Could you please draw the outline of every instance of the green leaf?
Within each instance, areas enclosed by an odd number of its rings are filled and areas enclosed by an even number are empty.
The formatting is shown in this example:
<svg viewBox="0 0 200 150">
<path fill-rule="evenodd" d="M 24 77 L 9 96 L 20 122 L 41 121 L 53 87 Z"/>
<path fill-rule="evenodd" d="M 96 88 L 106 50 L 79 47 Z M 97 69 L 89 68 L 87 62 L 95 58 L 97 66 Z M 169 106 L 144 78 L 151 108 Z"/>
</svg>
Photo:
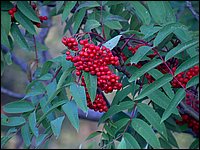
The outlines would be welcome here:
<svg viewBox="0 0 200 150">
<path fill-rule="evenodd" d="M 59 11 L 63 5 L 65 1 L 56 1 L 56 13 L 58 14 Z"/>
<path fill-rule="evenodd" d="M 105 20 L 104 25 L 111 29 L 114 29 L 118 30 L 122 29 L 122 26 L 119 21 L 106 21 Z"/>
<path fill-rule="evenodd" d="M 102 45 L 110 49 L 111 50 L 117 45 L 122 35 L 118 35 L 116 36 L 105 43 Z"/>
<path fill-rule="evenodd" d="M 68 102 L 62 106 L 63 111 L 64 111 L 67 116 L 69 120 L 73 126 L 77 131 L 78 133 L 79 129 L 79 121 L 78 112 L 78 108 L 75 102 L 74 101 L 70 101 Z"/>
<path fill-rule="evenodd" d="M 46 74 L 45 74 L 42 76 L 37 79 L 39 80 L 49 80 L 53 78 L 53 75 L 49 73 L 48 73 Z"/>
<path fill-rule="evenodd" d="M 5 60 L 7 64 L 7 65 L 11 65 L 12 63 L 12 56 L 10 52 L 7 52 L 4 56 Z"/>
<path fill-rule="evenodd" d="M 46 61 L 43 65 L 41 71 L 41 76 L 42 76 L 48 73 L 49 70 L 53 63 L 54 62 L 49 61 Z"/>
<path fill-rule="evenodd" d="M 88 109 L 87 106 L 86 95 L 84 87 L 80 86 L 75 83 L 72 83 L 70 86 L 70 91 L 72 95 L 73 96 L 76 103 L 85 113 Z"/>
<path fill-rule="evenodd" d="M 172 149 L 172 146 L 166 141 L 162 138 L 159 138 L 159 142 L 160 142 L 162 148 L 167 149 Z"/>
<path fill-rule="evenodd" d="M 8 34 L 7 36 L 6 31 L 2 25 L 1 26 L 1 43 L 7 47 L 10 48 L 10 44 L 8 38 Z"/>
<path fill-rule="evenodd" d="M 57 90 L 55 90 L 57 86 L 57 82 L 58 81 L 54 80 L 51 82 L 45 87 L 47 92 L 48 98 L 52 97 L 53 99 L 56 95 L 55 94 Z M 54 96 L 54 97 L 53 98 L 53 96 Z"/>
<path fill-rule="evenodd" d="M 105 22 L 108 21 L 120 21 L 127 22 L 127 20 L 122 17 L 123 16 L 109 14 L 109 15 L 106 16 L 104 20 Z"/>
<path fill-rule="evenodd" d="M 32 103 L 25 101 L 14 101 L 16 102 L 12 102 L 7 104 L 3 106 L 3 110 L 7 113 L 21 113 L 28 112 L 34 110 L 35 107 L 34 107 Z"/>
<path fill-rule="evenodd" d="M 155 90 L 155 91 L 148 95 L 148 96 L 153 102 L 159 106 L 164 109 L 166 109 L 168 105 L 169 105 L 171 101 L 164 93 L 159 90 Z M 174 107 L 173 113 L 177 115 L 179 114 L 178 110 L 175 108 Z"/>
<path fill-rule="evenodd" d="M 155 110 L 146 104 L 142 103 L 138 103 L 137 106 L 138 110 L 141 114 L 141 115 L 145 117 L 150 124 L 160 133 L 167 139 L 167 133 L 164 123 L 161 123 L 160 125 L 161 118 L 158 114 L 158 113 L 155 112 Z"/>
<path fill-rule="evenodd" d="M 88 19 L 85 25 L 85 32 L 90 32 L 92 28 L 93 29 L 96 28 L 100 26 L 100 23 L 96 20 L 92 19 Z"/>
<path fill-rule="evenodd" d="M 134 137 L 130 134 L 126 132 L 125 134 L 124 132 L 124 137 L 126 144 L 127 149 L 141 149 L 140 145 L 138 143 Z"/>
<path fill-rule="evenodd" d="M 142 25 L 140 28 L 141 32 L 146 35 L 142 38 L 146 40 L 152 36 L 156 33 L 161 29 L 161 27 L 155 26 L 146 25 Z"/>
<path fill-rule="evenodd" d="M 135 30 L 127 30 L 119 33 L 123 35 L 124 34 L 135 34 L 139 36 L 144 36 L 144 34 Z"/>
<path fill-rule="evenodd" d="M 178 54 L 187 49 L 193 46 L 195 46 L 199 45 L 199 41 L 197 40 L 190 40 L 190 41 L 183 43 L 177 46 L 168 52 L 165 57 L 165 61 L 166 61 Z"/>
<path fill-rule="evenodd" d="M 140 19 L 141 20 L 143 24 L 149 25 L 151 21 L 151 17 L 148 11 L 140 2 L 136 1 L 132 2 L 130 2 L 132 5 L 134 9 L 134 13 L 133 14 L 135 13 Z"/>
<path fill-rule="evenodd" d="M 131 64 L 135 63 L 136 65 L 143 57 L 143 55 L 144 57 L 146 53 L 152 49 L 152 47 L 146 46 L 143 46 L 139 47 L 139 48 L 136 52 L 131 58 Z"/>
<path fill-rule="evenodd" d="M 162 24 L 167 22 L 166 18 L 167 16 L 167 11 L 165 6 L 165 2 L 163 1 L 155 2 L 157 1 L 148 1 L 147 4 L 152 17 L 153 17 L 154 21 L 159 24 Z"/>
<path fill-rule="evenodd" d="M 197 137 L 192 143 L 189 148 L 190 149 L 198 149 L 199 147 L 199 139 Z"/>
<path fill-rule="evenodd" d="M 2 1 L 1 4 L 1 10 L 7 10 L 7 11 L 13 8 L 13 4 L 9 1 Z"/>
<path fill-rule="evenodd" d="M 131 86 L 128 86 L 124 88 L 119 91 L 118 90 L 112 102 L 111 106 L 115 105 L 113 104 L 118 104 L 120 102 L 130 93 L 131 93 L 132 89 L 133 91 L 133 86 L 129 85 Z"/>
<path fill-rule="evenodd" d="M 161 61 L 163 60 L 157 59 L 155 59 L 153 60 L 148 63 L 144 65 L 139 69 L 135 72 L 134 72 L 128 81 L 131 82 L 135 81 L 136 80 L 150 70 L 154 68 L 163 62 Z"/>
<path fill-rule="evenodd" d="M 156 149 L 161 147 L 158 139 L 156 136 L 156 135 L 153 130 L 147 123 L 142 120 L 137 118 L 133 118 L 131 124 L 135 131 L 145 139 L 147 143 L 149 143 L 152 147 Z"/>
<path fill-rule="evenodd" d="M 181 88 L 182 89 L 179 89 L 174 97 L 174 98 L 170 103 L 166 109 L 162 116 L 161 122 L 162 122 L 168 118 L 172 113 L 172 110 L 177 107 L 180 102 L 182 101 L 185 96 L 185 90 Z"/>
<path fill-rule="evenodd" d="M 101 134 L 103 132 L 99 131 L 96 131 L 92 133 L 86 138 L 85 142 L 87 140 L 89 140 Z"/>
<path fill-rule="evenodd" d="M 76 10 L 76 12 L 81 9 L 84 8 L 91 8 L 101 6 L 95 1 L 85 1 L 84 3 L 80 4 Z"/>
<path fill-rule="evenodd" d="M 152 83 L 147 87 L 144 89 L 142 91 L 136 98 L 135 100 L 138 100 L 145 97 L 146 96 L 147 96 L 164 85 L 169 82 L 173 79 L 172 75 L 168 74 L 165 75 Z"/>
<path fill-rule="evenodd" d="M 123 137 L 118 146 L 117 149 L 126 149 L 126 141 L 125 143 L 124 137 Z"/>
<path fill-rule="evenodd" d="M 105 113 L 103 115 L 100 119 L 99 122 L 99 124 L 103 122 L 109 118 L 111 116 L 123 110 L 124 110 L 128 109 L 133 108 L 134 102 L 132 101 L 124 101 L 126 102 L 122 102 L 118 105 L 114 105 L 108 109 L 109 110 Z"/>
<path fill-rule="evenodd" d="M 63 117 L 60 117 L 52 121 L 51 122 L 51 128 L 53 132 L 53 133 L 56 137 L 57 140 L 59 136 L 61 131 L 62 123 L 65 117 L 66 116 L 61 116 Z"/>
<path fill-rule="evenodd" d="M 38 121 L 38 124 L 40 124 L 52 111 L 58 107 L 66 103 L 67 101 L 68 100 L 64 100 L 60 101 L 56 103 L 50 108 L 49 109 L 46 113 L 43 114 L 43 117 L 42 115 Z"/>
<path fill-rule="evenodd" d="M 167 83 L 162 87 L 169 98 L 172 99 L 174 96 L 174 92 L 172 88 L 171 89 L 171 84 L 169 83 Z M 156 69 L 153 69 L 147 72 L 152 76 L 154 76 L 152 77 L 156 80 L 163 76 L 163 75 L 160 71 Z"/>
<path fill-rule="evenodd" d="M 97 86 L 97 76 L 96 75 L 94 76 L 87 72 L 84 72 L 83 74 L 86 85 L 86 87 L 88 90 L 89 95 L 92 102 L 94 102 L 96 96 Z"/>
<path fill-rule="evenodd" d="M 114 126 L 116 126 L 116 129 L 114 130 L 114 134 L 115 136 L 117 132 L 128 123 L 130 119 L 128 118 L 123 118 L 119 120 L 114 123 Z"/>
<path fill-rule="evenodd" d="M 154 38 L 153 47 L 154 47 L 158 46 L 164 39 L 180 27 L 180 24 L 176 23 L 171 23 L 169 24 L 168 24 L 162 27 L 158 33 L 155 39 Z"/>
<path fill-rule="evenodd" d="M 199 55 L 197 55 L 185 61 L 177 68 L 175 72 L 175 76 L 180 73 L 183 72 L 188 69 L 194 66 L 199 63 Z"/>
<path fill-rule="evenodd" d="M 2 118 L 1 121 L 1 125 L 4 126 L 10 126 L 10 127 L 22 125 L 27 121 L 22 117 L 8 117 L 7 119 L 2 121 Z"/>
<path fill-rule="evenodd" d="M 20 31 L 17 25 L 16 24 L 12 24 L 11 29 L 11 33 L 14 39 L 19 46 L 19 47 L 24 48 L 28 50 L 29 48 L 29 47 L 25 39 L 24 38 L 24 37 Z"/>
<path fill-rule="evenodd" d="M 172 6 L 171 6 L 169 1 L 162 1 L 164 2 L 164 6 L 167 11 L 166 20 L 166 22 L 176 22 L 176 18 L 173 8 L 172 10 Z"/>
<path fill-rule="evenodd" d="M 69 16 L 70 12 L 74 7 L 77 2 L 75 1 L 70 1 L 66 2 L 63 12 L 62 17 L 62 22 L 64 22 L 67 18 Z"/>
<path fill-rule="evenodd" d="M 27 122 L 26 124 L 22 126 L 21 131 L 21 133 L 25 146 L 28 147 L 31 145 L 31 141 L 32 135 L 30 133 L 29 126 Z"/>
<path fill-rule="evenodd" d="M 6 35 L 8 35 L 10 31 L 11 25 L 11 18 L 7 11 L 1 11 L 1 26 L 5 29 Z"/>
<path fill-rule="evenodd" d="M 25 15 L 20 12 L 20 10 L 18 10 L 15 14 L 14 16 L 17 22 L 19 22 L 29 33 L 34 35 L 35 34 L 36 34 L 35 28 L 33 24 Z"/>
<path fill-rule="evenodd" d="M 37 137 L 38 137 L 39 133 L 39 131 L 37 127 L 35 126 L 37 125 L 36 120 L 36 115 L 35 111 L 31 113 L 28 118 L 30 128 L 33 134 Z"/>
<path fill-rule="evenodd" d="M 33 9 L 30 4 L 29 5 L 27 1 L 18 1 L 17 3 L 17 7 L 23 14 L 24 15 L 31 20 L 35 22 L 39 22 L 40 24 L 40 20 Z"/>
<path fill-rule="evenodd" d="M 68 69 L 64 71 L 59 80 L 57 85 L 56 90 L 60 89 L 65 81 L 65 80 L 74 69 L 74 67 L 72 67 L 68 68 Z"/>
<path fill-rule="evenodd" d="M 198 76 L 194 76 L 193 78 L 189 80 L 186 86 L 186 88 L 188 88 L 195 85 L 199 83 L 199 74 Z"/>
<path fill-rule="evenodd" d="M 81 25 L 82 22 L 86 12 L 86 9 L 81 9 L 80 11 L 75 14 L 75 20 L 77 21 L 74 22 L 73 33 L 74 34 L 76 34 Z"/>
<path fill-rule="evenodd" d="M 167 130 L 169 143 L 178 148 L 179 148 L 178 144 L 175 137 L 174 138 L 173 132 L 172 134 L 170 130 Z"/>
<path fill-rule="evenodd" d="M 41 134 L 37 137 L 36 138 L 36 148 L 41 144 L 47 135 L 48 134 Z"/>
</svg>

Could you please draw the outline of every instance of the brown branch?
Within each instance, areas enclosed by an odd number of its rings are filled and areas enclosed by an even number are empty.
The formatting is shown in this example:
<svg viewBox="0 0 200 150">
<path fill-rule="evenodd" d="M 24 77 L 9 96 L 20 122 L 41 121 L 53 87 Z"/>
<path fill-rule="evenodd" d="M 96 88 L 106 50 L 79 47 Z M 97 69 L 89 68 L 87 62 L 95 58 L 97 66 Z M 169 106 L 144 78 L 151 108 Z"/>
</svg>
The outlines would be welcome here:
<svg viewBox="0 0 200 150">
<path fill-rule="evenodd" d="M 195 112 L 194 109 L 189 106 L 185 104 L 183 103 L 185 102 L 180 102 L 180 106 L 184 109 L 184 112 L 188 114 L 194 118 L 195 119 L 199 121 L 199 113 Z"/>
<path fill-rule="evenodd" d="M 192 3 L 190 1 L 186 1 L 186 5 L 192 13 L 194 17 L 195 17 L 198 22 L 199 20 L 199 15 L 194 9 L 192 6 Z"/>
<path fill-rule="evenodd" d="M 102 27 L 102 33 L 105 40 L 106 40 L 106 37 L 104 28 L 103 19 L 102 13 L 103 9 L 102 2 L 101 0 L 100 10 L 101 9 L 100 19 L 100 23 Z"/>
<path fill-rule="evenodd" d="M 5 94 L 11 97 L 20 99 L 24 98 L 25 95 L 24 94 L 20 94 L 7 89 L 3 87 L 1 87 L 1 93 Z"/>
</svg>

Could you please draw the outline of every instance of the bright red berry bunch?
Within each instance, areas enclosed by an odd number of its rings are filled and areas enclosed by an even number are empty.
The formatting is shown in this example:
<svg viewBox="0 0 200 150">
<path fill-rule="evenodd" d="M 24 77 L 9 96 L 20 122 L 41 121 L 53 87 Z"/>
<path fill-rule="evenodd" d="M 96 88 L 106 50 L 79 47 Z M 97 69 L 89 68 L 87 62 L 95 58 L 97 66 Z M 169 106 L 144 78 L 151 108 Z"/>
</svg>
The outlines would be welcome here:
<svg viewBox="0 0 200 150">
<path fill-rule="evenodd" d="M 176 88 L 182 87 L 181 86 L 178 82 L 178 81 L 185 87 L 188 81 L 193 77 L 199 74 L 199 66 L 195 65 L 197 66 L 195 66 L 192 68 L 191 68 L 186 72 L 182 72 L 176 76 L 175 76 L 177 80 L 173 79 L 171 82 L 172 86 Z"/>
<path fill-rule="evenodd" d="M 48 20 L 48 17 L 46 16 L 39 16 L 39 18 L 41 22 L 41 23 L 37 23 L 39 22 L 33 22 L 33 24 L 35 24 L 39 29 L 41 26 L 41 24 L 42 22 L 43 23 L 44 20 Z"/>
<path fill-rule="evenodd" d="M 103 97 L 102 94 L 97 94 L 95 99 L 93 103 L 92 103 L 88 93 L 86 95 L 87 101 L 87 105 L 89 108 L 94 110 L 95 111 L 103 112 L 107 112 L 108 108 L 106 104 L 106 102 Z"/>
<path fill-rule="evenodd" d="M 103 97 L 102 94 L 97 94 L 93 103 L 92 102 L 89 95 L 88 90 L 87 90 L 84 78 L 84 77 L 83 75 L 81 79 L 82 81 L 81 85 L 85 87 L 87 101 L 87 105 L 89 108 L 95 110 L 93 111 L 106 112 L 108 109 L 106 102 Z"/>
<path fill-rule="evenodd" d="M 128 49 L 129 50 L 134 54 L 135 54 L 138 49 L 142 46 L 146 46 L 146 44 L 139 44 L 134 47 L 129 46 Z"/>
<path fill-rule="evenodd" d="M 191 107 L 197 112 L 199 113 L 199 101 L 195 96 L 195 95 L 189 92 L 186 93 L 185 103 Z"/>
<path fill-rule="evenodd" d="M 62 43 L 70 49 L 74 51 L 78 51 L 78 43 L 75 38 L 71 38 L 63 37 L 62 39 Z M 70 54 L 67 60 L 71 60 L 72 58 L 71 56 L 70 58 Z"/>
<path fill-rule="evenodd" d="M 14 7 L 7 12 L 9 13 L 11 17 L 11 21 L 14 22 L 15 20 L 14 15 L 16 11 L 17 13 L 17 7 Z"/>
<path fill-rule="evenodd" d="M 196 135 L 199 135 L 199 122 L 192 117 L 186 114 L 181 114 L 181 116 L 182 120 L 180 121 L 181 120 L 176 120 L 176 122 L 178 125 L 182 125 L 187 124 L 189 128 L 191 128 Z"/>
<path fill-rule="evenodd" d="M 113 56 L 113 55 L 110 50 L 104 46 L 100 47 L 93 44 L 88 43 L 88 39 L 80 40 L 79 44 L 83 47 L 79 50 L 78 45 L 78 43 L 75 38 L 71 38 L 63 37 L 62 42 L 65 46 L 66 46 L 71 50 L 76 52 L 77 53 L 73 56 L 70 51 L 66 51 L 66 60 L 73 62 L 75 67 L 76 67 L 76 75 L 79 76 L 82 74 L 82 71 L 88 72 L 92 75 L 96 75 L 97 77 L 97 84 L 98 88 L 99 88 L 106 93 L 112 92 L 114 90 L 120 90 L 122 87 L 122 83 L 119 83 L 119 76 L 116 75 L 110 70 L 109 65 L 119 66 L 119 61 L 117 56 Z M 107 109 L 106 103 L 103 98 L 101 94 L 98 94 L 93 104 L 92 103 L 89 98 L 90 97 L 87 97 L 88 101 L 88 107 L 100 112 L 107 111 L 108 107 Z M 82 81 L 81 85 L 86 87 L 85 88 L 87 94 L 87 92 L 86 86 L 84 80 L 84 76 L 82 76 Z"/>
<path fill-rule="evenodd" d="M 103 46 L 103 47 L 96 46 L 93 44 L 89 44 L 87 40 L 87 39 L 80 41 L 80 45 L 83 45 L 82 49 L 78 52 L 76 56 L 72 56 L 68 50 L 66 53 L 67 57 L 65 58 L 73 62 L 75 67 L 76 67 L 76 75 L 79 76 L 81 75 L 81 71 L 89 72 L 92 75 L 97 75 L 97 85 L 101 90 L 106 92 L 107 93 L 111 92 L 114 90 L 120 90 L 122 86 L 122 84 L 118 82 L 119 78 L 119 77 L 112 72 L 109 68 L 109 65 L 119 66 L 119 61 L 117 56 L 114 57 L 109 49 Z M 62 42 L 72 50 L 77 51 L 78 47 L 78 45 L 77 41 L 73 38 L 69 38 L 63 37 Z"/>
</svg>

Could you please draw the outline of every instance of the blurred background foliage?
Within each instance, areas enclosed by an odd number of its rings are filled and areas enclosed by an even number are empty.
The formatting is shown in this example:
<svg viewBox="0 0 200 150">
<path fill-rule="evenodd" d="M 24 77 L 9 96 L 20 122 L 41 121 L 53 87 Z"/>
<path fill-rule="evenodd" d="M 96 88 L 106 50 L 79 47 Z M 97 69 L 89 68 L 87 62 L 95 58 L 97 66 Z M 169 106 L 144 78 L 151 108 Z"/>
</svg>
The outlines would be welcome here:
<svg viewBox="0 0 200 150">
<path fill-rule="evenodd" d="M 85 142 L 86 137 L 91 133 L 97 130 L 101 130 L 102 126 L 97 127 L 97 122 L 88 121 L 86 120 L 80 120 L 80 132 L 78 133 L 72 126 L 66 118 L 65 123 L 64 121 L 63 126 L 60 137 L 56 140 L 53 136 L 42 148 L 55 149 L 61 149 L 68 148 L 66 149 L 89 148 L 98 148 L 98 142 L 100 137 L 97 137 L 89 141 Z M 26 85 L 28 81 L 26 73 L 22 72 L 20 68 L 14 62 L 10 65 L 5 67 L 4 73 L 1 77 L 1 86 L 11 90 L 17 93 L 25 93 Z M 45 42 L 49 52 L 53 58 L 59 56 L 65 48 L 61 41 L 66 23 L 61 24 L 61 15 L 57 15 L 52 17 L 52 26 L 46 39 Z M 190 30 L 196 31 L 196 34 L 199 34 L 199 23 L 194 17 L 191 12 L 186 5 L 186 1 L 170 1 L 171 4 L 176 14 L 177 19 L 182 23 L 187 26 L 188 26 Z M 194 140 L 191 134 L 183 133 L 174 133 L 176 139 L 180 148 L 187 149 Z M 21 58 L 27 62 L 31 63 L 35 55 L 33 51 L 26 51 L 20 50 L 18 46 L 14 45 L 15 52 L 14 52 L 17 57 Z M 22 141 L 17 135 L 12 138 L 5 146 L 5 148 L 12 149 L 24 148 L 20 146 Z M 9 102 L 17 100 L 6 95 L 1 93 L 1 106 Z M 192 1 L 192 5 L 196 12 L 199 13 L 199 1 Z M 3 127 L 1 130 L 1 136 L 5 135 L 7 128 Z M 111 95 L 107 95 L 108 99 L 115 95 L 114 91 Z M 37 28 L 38 32 L 41 30 Z M 70 33 L 66 33 L 66 37 L 67 35 Z"/>
</svg>

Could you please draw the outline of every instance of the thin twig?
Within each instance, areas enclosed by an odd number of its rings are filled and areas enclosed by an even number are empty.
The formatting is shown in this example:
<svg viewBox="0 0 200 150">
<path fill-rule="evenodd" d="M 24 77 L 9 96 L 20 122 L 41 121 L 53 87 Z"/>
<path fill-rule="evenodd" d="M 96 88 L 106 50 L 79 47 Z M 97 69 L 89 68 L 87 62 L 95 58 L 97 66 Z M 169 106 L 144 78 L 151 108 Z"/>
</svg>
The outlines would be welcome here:
<svg viewBox="0 0 200 150">
<path fill-rule="evenodd" d="M 199 114 L 196 112 L 189 106 L 185 104 L 183 103 L 185 102 L 180 102 L 180 106 L 184 109 L 184 112 L 188 114 L 194 118 L 195 119 L 199 121 Z"/>
<path fill-rule="evenodd" d="M 135 34 L 134 34 L 130 36 L 125 42 L 121 48 L 121 52 L 124 48 L 128 43 L 131 39 L 131 38 L 135 36 Z"/>
<path fill-rule="evenodd" d="M 195 17 L 198 22 L 199 20 L 199 15 L 194 9 L 192 6 L 192 3 L 190 1 L 186 1 L 186 5 L 192 13 L 194 17 Z"/>
<path fill-rule="evenodd" d="M 39 64 L 38 55 L 36 43 L 36 39 L 34 35 L 33 34 L 34 43 L 35 55 L 36 65 L 38 69 L 38 62 Z"/>
<path fill-rule="evenodd" d="M 7 89 L 3 87 L 1 87 L 1 93 L 5 94 L 11 97 L 20 99 L 24 98 L 25 95 L 24 94 L 20 94 Z"/>
<path fill-rule="evenodd" d="M 102 33 L 105 40 L 106 40 L 106 38 L 104 28 L 103 20 L 102 11 L 103 11 L 102 0 L 100 6 L 101 12 L 100 16 L 101 14 L 100 19 L 100 23 L 102 27 Z"/>
</svg>

